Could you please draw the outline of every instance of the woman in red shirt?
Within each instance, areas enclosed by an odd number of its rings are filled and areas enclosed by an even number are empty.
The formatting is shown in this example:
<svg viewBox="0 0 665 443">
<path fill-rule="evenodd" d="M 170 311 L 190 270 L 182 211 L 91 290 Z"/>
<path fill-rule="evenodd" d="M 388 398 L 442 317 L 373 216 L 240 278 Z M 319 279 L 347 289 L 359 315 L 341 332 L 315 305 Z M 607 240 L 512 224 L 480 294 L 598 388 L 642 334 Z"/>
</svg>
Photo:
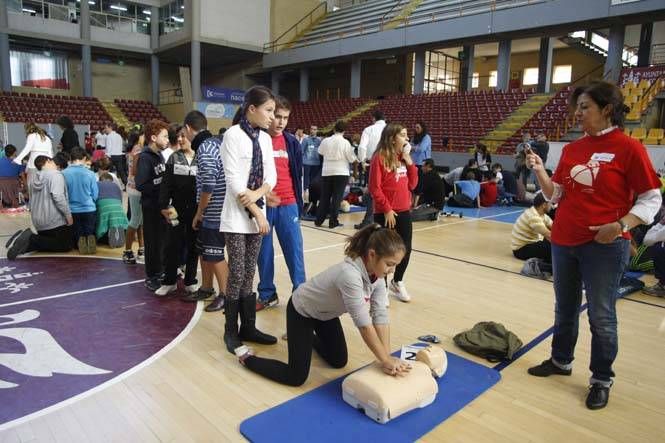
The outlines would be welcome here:
<svg viewBox="0 0 665 443">
<path fill-rule="evenodd" d="M 374 220 L 383 226 L 395 230 L 402 238 L 406 247 L 406 253 L 396 269 L 391 283 L 389 287 L 391 293 L 400 300 L 404 302 L 410 301 L 410 297 L 402 280 L 408 264 L 411 250 L 412 230 L 412 224 L 410 212 L 411 202 L 411 193 L 418 184 L 418 171 L 411 158 L 406 128 L 399 124 L 391 123 L 383 129 L 380 140 L 371 161 L 370 167 L 369 190 L 373 200 Z"/>
<path fill-rule="evenodd" d="M 529 374 L 542 377 L 553 375 L 570 375 L 578 333 L 580 309 L 582 294 L 586 295 L 592 336 L 590 369 L 592 373 L 586 404 L 589 409 L 599 409 L 606 406 L 614 374 L 612 366 L 618 352 L 616 306 L 617 290 L 629 256 L 629 230 L 637 225 L 651 223 L 661 204 L 660 183 L 645 149 L 638 141 L 627 136 L 621 131 L 626 111 L 621 92 L 615 85 L 605 82 L 595 82 L 588 86 L 577 88 L 571 96 L 571 105 L 576 105 L 576 115 L 586 135 L 564 147 L 559 163 L 552 178 L 547 176 L 541 159 L 531 151 L 527 151 L 527 165 L 534 170 L 545 196 L 559 204 L 551 235 L 555 298 L 555 320 L 551 358 L 528 370 Z"/>
</svg>

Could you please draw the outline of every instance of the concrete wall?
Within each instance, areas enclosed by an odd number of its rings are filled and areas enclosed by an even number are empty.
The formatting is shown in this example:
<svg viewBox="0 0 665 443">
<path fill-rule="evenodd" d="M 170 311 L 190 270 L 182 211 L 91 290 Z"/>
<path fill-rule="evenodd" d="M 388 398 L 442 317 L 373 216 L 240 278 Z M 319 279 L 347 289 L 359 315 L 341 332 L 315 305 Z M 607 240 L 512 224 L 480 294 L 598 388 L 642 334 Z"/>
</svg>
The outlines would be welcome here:
<svg viewBox="0 0 665 443">
<path fill-rule="evenodd" d="M 243 63 L 231 65 L 226 65 L 210 68 L 202 72 L 201 77 L 201 84 L 203 85 L 245 90 L 256 84 L 248 75 L 258 70 L 261 65 L 261 59 L 258 55 L 255 60 L 251 60 Z"/>
<path fill-rule="evenodd" d="M 573 81 L 597 67 L 601 66 L 598 70 L 594 72 L 593 76 L 597 78 L 602 76 L 602 64 L 604 63 L 573 48 L 562 48 L 553 50 L 553 59 L 552 66 L 559 65 L 572 65 L 572 79 Z M 512 54 L 510 63 L 511 73 L 517 73 L 521 82 L 524 68 L 538 67 L 539 52 L 532 52 Z M 488 89 L 489 77 L 490 71 L 497 69 L 497 56 L 489 57 L 476 57 L 474 61 L 474 72 L 478 72 L 480 76 L 479 81 L 479 89 Z M 566 86 L 567 84 L 552 85 L 553 90 Z M 584 84 L 586 80 L 582 79 L 578 84 Z M 537 85 L 530 85 L 534 87 Z"/>
<path fill-rule="evenodd" d="M 177 104 L 159 105 L 158 108 L 167 119 L 172 122 L 177 123 L 182 123 L 186 114 L 190 110 L 185 110 L 184 103 L 179 103 Z"/>
<path fill-rule="evenodd" d="M 270 41 L 273 41 L 299 21 L 308 13 L 321 3 L 319 0 L 270 0 Z M 299 25 L 298 29 L 299 31 L 303 28 Z M 302 24 L 306 27 L 307 23 Z"/>
<path fill-rule="evenodd" d="M 231 46 L 262 48 L 264 44 L 270 40 L 270 0 L 200 0 L 200 30 L 201 38 L 227 42 Z"/>
</svg>

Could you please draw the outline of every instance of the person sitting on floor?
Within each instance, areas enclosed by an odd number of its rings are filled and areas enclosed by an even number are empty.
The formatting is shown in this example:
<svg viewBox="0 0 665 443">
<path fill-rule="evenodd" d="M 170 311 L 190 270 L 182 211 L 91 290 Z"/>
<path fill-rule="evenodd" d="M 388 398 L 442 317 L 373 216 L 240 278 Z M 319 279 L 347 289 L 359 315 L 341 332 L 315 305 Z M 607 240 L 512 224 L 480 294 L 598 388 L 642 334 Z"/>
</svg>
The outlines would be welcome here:
<svg viewBox="0 0 665 443">
<path fill-rule="evenodd" d="M 439 214 L 443 209 L 445 203 L 444 190 L 444 181 L 439 175 L 435 168 L 435 162 L 431 159 L 425 159 L 422 165 L 422 192 L 421 205 L 411 210 L 412 221 L 432 220 L 433 221 L 438 219 Z"/>
<path fill-rule="evenodd" d="M 641 291 L 648 295 L 659 297 L 665 297 L 665 216 L 659 222 L 651 227 L 644 236 L 643 245 L 647 248 L 643 255 L 651 260 L 657 281 L 654 285 L 645 288 Z"/>
<path fill-rule="evenodd" d="M 525 210 L 520 216 L 513 226 L 511 237 L 511 248 L 514 256 L 519 259 L 524 260 L 531 258 L 539 258 L 551 264 L 551 247 L 550 240 L 551 236 L 552 220 L 547 214 L 550 208 L 550 204 L 542 193 L 538 193 L 534 199 L 533 206 Z"/>
<path fill-rule="evenodd" d="M 497 203 L 498 193 L 498 180 L 494 171 L 489 171 L 488 173 L 490 178 L 488 180 L 481 182 L 480 187 L 480 192 L 479 199 L 481 207 L 489 207 L 493 206 Z"/>
<path fill-rule="evenodd" d="M 50 158 L 44 155 L 39 155 L 34 160 L 36 171 L 31 179 L 30 185 L 31 205 L 31 221 L 37 232 L 35 236 L 30 228 L 19 231 L 12 236 L 7 244 L 7 258 L 12 261 L 19 255 L 32 251 L 47 252 L 69 252 L 72 247 L 72 228 L 73 220 L 68 201 L 68 192 L 64 177 Z"/>
<path fill-rule="evenodd" d="M 480 203 L 480 183 L 476 179 L 476 174 L 472 171 L 468 171 L 464 180 L 458 180 L 455 184 L 455 193 L 448 201 L 448 206 L 457 207 L 482 207 Z"/>
<path fill-rule="evenodd" d="M 112 248 L 116 248 L 124 246 L 125 240 L 125 231 L 128 226 L 128 220 L 122 204 L 122 191 L 109 173 L 103 173 L 99 175 L 98 190 L 98 198 L 96 202 L 97 210 L 97 222 L 95 235 L 98 242 L 107 243 Z"/>
<path fill-rule="evenodd" d="M 10 144 L 4 148 L 5 157 L 0 158 L 0 196 L 2 205 L 7 205 L 14 208 L 19 206 L 21 198 L 21 177 L 25 168 L 23 165 L 16 164 L 13 160 L 16 156 L 17 148 Z"/>
</svg>

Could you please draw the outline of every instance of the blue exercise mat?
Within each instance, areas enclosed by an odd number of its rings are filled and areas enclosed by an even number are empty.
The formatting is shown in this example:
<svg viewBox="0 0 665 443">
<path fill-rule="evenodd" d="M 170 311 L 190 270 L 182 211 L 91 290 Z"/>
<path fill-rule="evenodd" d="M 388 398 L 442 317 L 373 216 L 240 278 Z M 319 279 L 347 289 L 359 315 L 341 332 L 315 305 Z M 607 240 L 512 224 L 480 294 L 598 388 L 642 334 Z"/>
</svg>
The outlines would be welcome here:
<svg viewBox="0 0 665 443">
<path fill-rule="evenodd" d="M 375 422 L 343 401 L 341 384 L 346 375 L 330 382 L 245 420 L 240 424 L 240 432 L 251 442 L 287 441 L 292 442 L 341 442 L 378 441 L 382 443 L 395 442 L 412 442 L 423 436 L 469 403 L 500 380 L 499 372 L 451 353 L 447 352 L 448 365 L 447 372 L 438 380 L 439 392 L 434 402 L 425 408 L 413 410 L 383 425 Z"/>
</svg>

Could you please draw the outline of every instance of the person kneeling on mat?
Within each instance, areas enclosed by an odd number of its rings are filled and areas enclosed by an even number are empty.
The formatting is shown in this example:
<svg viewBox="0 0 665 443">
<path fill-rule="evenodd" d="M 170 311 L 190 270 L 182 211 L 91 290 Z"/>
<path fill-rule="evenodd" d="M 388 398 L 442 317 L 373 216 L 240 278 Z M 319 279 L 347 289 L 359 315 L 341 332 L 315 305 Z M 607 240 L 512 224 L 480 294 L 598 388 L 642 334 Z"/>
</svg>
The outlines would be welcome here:
<svg viewBox="0 0 665 443">
<path fill-rule="evenodd" d="M 346 312 L 350 314 L 364 341 L 377 359 L 381 362 L 384 372 L 390 375 L 402 375 L 410 370 L 410 364 L 390 355 L 390 339 L 387 308 L 387 294 L 385 277 L 393 272 L 404 256 L 406 249 L 401 237 L 393 230 L 382 228 L 377 224 L 371 224 L 359 231 L 349 240 L 345 250 L 346 259 L 302 284 L 294 291 L 287 306 L 288 363 L 254 356 L 250 348 L 245 348 L 246 353 L 239 355 L 240 362 L 252 371 L 277 382 L 292 386 L 300 386 L 306 381 L 310 369 L 312 348 L 333 368 L 341 368 L 346 365 L 348 356 L 344 334 L 339 317 Z"/>
</svg>

